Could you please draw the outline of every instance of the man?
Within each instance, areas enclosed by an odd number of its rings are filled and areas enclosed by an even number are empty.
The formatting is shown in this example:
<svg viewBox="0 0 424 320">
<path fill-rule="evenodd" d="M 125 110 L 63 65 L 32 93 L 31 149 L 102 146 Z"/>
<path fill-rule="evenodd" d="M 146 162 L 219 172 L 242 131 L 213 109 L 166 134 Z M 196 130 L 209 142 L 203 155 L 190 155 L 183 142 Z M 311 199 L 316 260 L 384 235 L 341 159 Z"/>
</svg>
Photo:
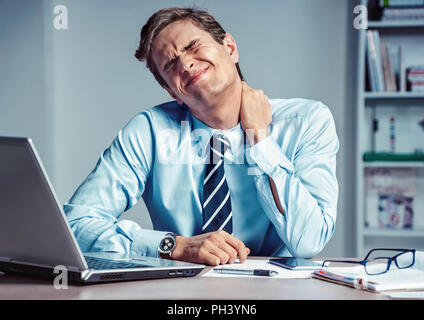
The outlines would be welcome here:
<svg viewBox="0 0 424 320">
<path fill-rule="evenodd" d="M 328 108 L 320 102 L 301 99 L 269 100 L 262 90 L 254 90 L 243 80 L 238 63 L 239 57 L 235 39 L 221 27 L 209 13 L 193 9 L 167 8 L 155 13 L 142 28 L 140 46 L 136 53 L 137 59 L 144 61 L 159 83 L 175 100 L 146 110 L 135 116 L 120 132 L 109 148 L 104 151 L 95 168 L 64 207 L 73 231 L 83 251 L 115 251 L 140 255 L 161 256 L 166 258 L 213 265 L 233 263 L 238 257 L 242 263 L 249 254 L 265 256 L 292 256 L 312 257 L 321 251 L 332 236 L 335 227 L 338 187 L 335 174 L 336 156 L 339 145 L 333 119 Z M 126 210 L 132 207 L 142 196 L 149 211 L 154 230 L 141 229 L 135 222 L 117 219 Z"/>
</svg>

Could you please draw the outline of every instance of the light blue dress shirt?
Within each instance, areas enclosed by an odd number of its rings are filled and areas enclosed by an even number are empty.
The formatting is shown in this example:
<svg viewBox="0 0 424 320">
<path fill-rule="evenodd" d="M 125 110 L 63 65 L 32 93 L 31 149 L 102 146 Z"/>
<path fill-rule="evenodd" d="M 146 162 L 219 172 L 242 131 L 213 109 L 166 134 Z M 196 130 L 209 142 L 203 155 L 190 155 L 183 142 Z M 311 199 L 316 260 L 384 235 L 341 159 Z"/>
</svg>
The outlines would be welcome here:
<svg viewBox="0 0 424 320">
<path fill-rule="evenodd" d="M 336 178 L 336 155 L 339 145 L 333 118 L 328 107 L 320 102 L 302 99 L 269 100 L 272 106 L 272 122 L 269 128 L 270 135 L 251 147 L 240 125 L 228 130 L 213 129 L 194 117 L 185 105 L 179 105 L 174 101 L 142 111 L 129 121 L 107 149 L 102 154 L 94 169 L 64 206 L 65 213 L 82 251 L 111 251 L 158 257 L 158 245 L 166 233 L 171 232 L 187 237 L 200 234 L 203 221 L 202 206 L 203 183 L 209 151 L 208 143 L 212 134 L 221 133 L 227 137 L 232 146 L 225 152 L 224 167 L 232 204 L 233 218 L 233 235 L 243 241 L 251 251 L 251 255 L 313 257 L 321 251 L 334 233 L 337 211 L 338 185 Z M 142 197 L 148 209 L 154 230 L 143 229 L 133 221 L 118 218 Z M 284 215 L 277 209 L 269 183 L 268 176 L 275 182 Z"/>
</svg>

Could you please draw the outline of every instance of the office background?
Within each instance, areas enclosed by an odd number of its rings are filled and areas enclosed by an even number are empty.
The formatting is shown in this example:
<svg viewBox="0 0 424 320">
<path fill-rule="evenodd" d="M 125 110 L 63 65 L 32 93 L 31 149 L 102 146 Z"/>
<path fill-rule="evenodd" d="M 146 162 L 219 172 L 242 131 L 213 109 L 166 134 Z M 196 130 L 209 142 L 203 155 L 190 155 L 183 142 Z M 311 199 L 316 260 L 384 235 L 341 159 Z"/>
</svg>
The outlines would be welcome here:
<svg viewBox="0 0 424 320">
<path fill-rule="evenodd" d="M 157 83 L 145 66 L 133 57 L 138 44 L 140 29 L 150 15 L 160 8 L 170 6 L 195 6 L 209 10 L 236 40 L 240 54 L 240 65 L 247 82 L 254 88 L 262 88 L 270 98 L 285 98 L 300 97 L 320 100 L 329 106 L 334 116 L 341 145 L 337 161 L 337 175 L 340 187 L 337 224 L 335 234 L 321 255 L 329 257 L 355 255 L 355 236 L 353 211 L 353 160 L 354 76 L 354 52 L 353 1 L 341 0 L 231 0 L 159 0 L 154 2 L 145 0 L 0 0 L 0 135 L 13 136 L 27 136 L 33 139 L 55 188 L 60 201 L 65 202 L 92 169 L 102 152 L 111 142 L 123 125 L 139 111 L 172 99 Z M 152 228 L 145 205 L 141 201 L 122 218 L 135 220 L 143 227 Z M 56 30 L 53 25 L 54 16 L 53 9 L 56 5 L 65 5 L 68 11 L 68 30 Z"/>
</svg>

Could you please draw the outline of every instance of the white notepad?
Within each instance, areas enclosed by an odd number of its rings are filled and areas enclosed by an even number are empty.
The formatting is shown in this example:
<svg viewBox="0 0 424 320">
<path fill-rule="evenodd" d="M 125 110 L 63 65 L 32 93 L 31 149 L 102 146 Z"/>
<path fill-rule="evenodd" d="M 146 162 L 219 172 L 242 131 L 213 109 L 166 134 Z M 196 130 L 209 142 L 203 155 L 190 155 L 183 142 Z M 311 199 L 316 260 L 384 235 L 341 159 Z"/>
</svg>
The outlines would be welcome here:
<svg viewBox="0 0 424 320">
<path fill-rule="evenodd" d="M 248 277 L 271 278 L 280 278 L 284 279 L 295 278 L 310 278 L 312 270 L 306 271 L 295 271 L 276 266 L 268 263 L 269 259 L 257 260 L 247 259 L 244 263 L 240 263 L 228 264 L 220 266 L 218 268 L 241 269 L 264 269 L 277 271 L 278 275 L 272 277 L 268 277 L 247 275 L 227 274 L 217 273 L 212 269 L 203 275 L 205 277 Z"/>
</svg>

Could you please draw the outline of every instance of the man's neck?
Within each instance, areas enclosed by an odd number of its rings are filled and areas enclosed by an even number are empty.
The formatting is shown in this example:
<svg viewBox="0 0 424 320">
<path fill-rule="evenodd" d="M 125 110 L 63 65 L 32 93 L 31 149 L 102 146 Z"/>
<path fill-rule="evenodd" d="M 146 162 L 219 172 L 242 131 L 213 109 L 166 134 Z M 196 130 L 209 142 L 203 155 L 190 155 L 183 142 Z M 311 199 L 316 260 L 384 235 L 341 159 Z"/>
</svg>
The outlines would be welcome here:
<svg viewBox="0 0 424 320">
<path fill-rule="evenodd" d="M 214 103 L 203 108 L 204 112 L 197 114 L 192 114 L 210 127 L 223 130 L 230 129 L 234 127 L 239 123 L 240 119 L 241 96 L 242 90 L 241 82 L 237 81 L 232 87 L 228 88 L 227 92 L 217 99 Z"/>
</svg>

